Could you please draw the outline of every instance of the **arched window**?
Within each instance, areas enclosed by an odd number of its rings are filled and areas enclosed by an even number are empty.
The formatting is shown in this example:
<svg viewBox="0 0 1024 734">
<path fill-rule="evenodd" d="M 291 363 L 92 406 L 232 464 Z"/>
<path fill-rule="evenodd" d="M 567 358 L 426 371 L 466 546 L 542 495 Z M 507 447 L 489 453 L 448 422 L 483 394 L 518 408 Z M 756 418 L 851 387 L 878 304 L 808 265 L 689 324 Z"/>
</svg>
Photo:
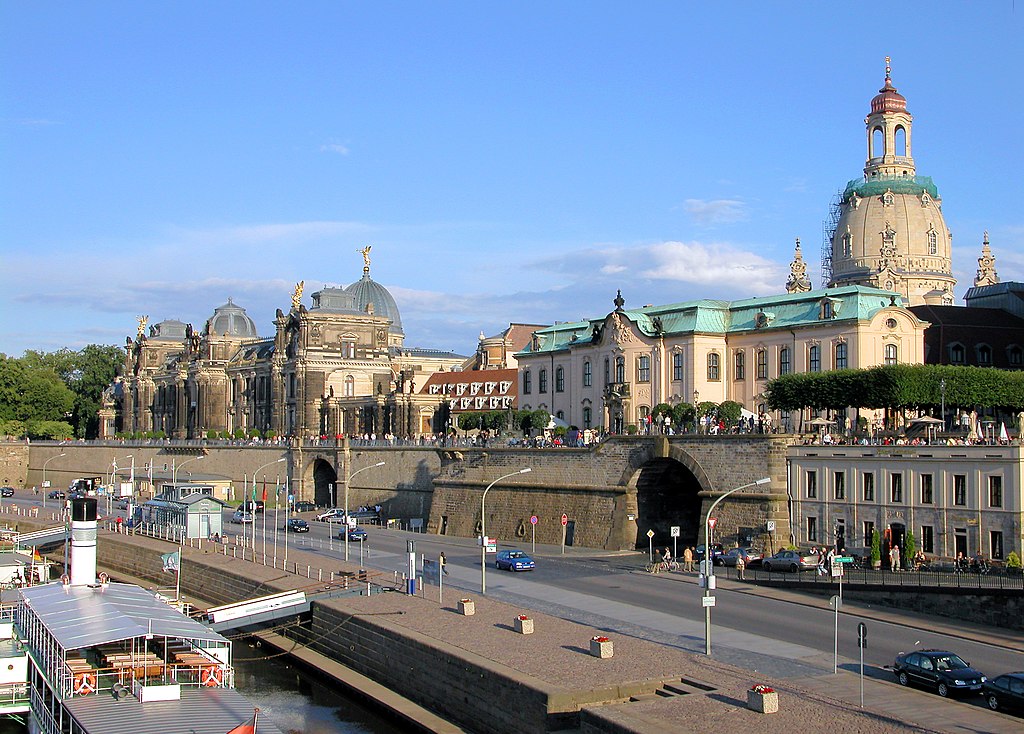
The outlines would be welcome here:
<svg viewBox="0 0 1024 734">
<path fill-rule="evenodd" d="M 949 346 L 949 353 L 950 363 L 961 365 L 965 363 L 966 359 L 966 354 L 964 346 L 958 343 L 954 343 Z"/>
<path fill-rule="evenodd" d="M 789 347 L 782 347 L 779 352 L 779 374 L 782 375 L 789 374 L 791 370 L 791 355 Z"/>
<path fill-rule="evenodd" d="M 933 229 L 928 231 L 928 251 L 929 255 L 937 255 L 937 232 Z"/>
<path fill-rule="evenodd" d="M 559 393 L 564 392 L 564 369 L 562 366 L 558 366 L 555 371 L 555 391 Z"/>
<path fill-rule="evenodd" d="M 673 354 L 673 381 L 683 381 L 683 355 L 680 351 Z"/>
<path fill-rule="evenodd" d="M 820 347 L 817 345 L 811 345 L 808 351 L 808 363 L 810 372 L 821 372 L 821 362 Z"/>
<path fill-rule="evenodd" d="M 734 357 L 734 379 L 739 380 L 745 380 L 745 352 L 742 350 L 736 350 Z"/>
<path fill-rule="evenodd" d="M 894 365 L 898 364 L 898 347 L 894 344 L 886 344 L 884 350 L 884 365 Z"/>
<path fill-rule="evenodd" d="M 592 425 L 592 408 L 588 406 L 583 408 L 583 420 L 584 428 L 590 428 Z"/>
<path fill-rule="evenodd" d="M 872 130 L 871 137 L 871 143 L 870 158 L 878 158 L 884 156 L 884 132 L 881 127 L 877 127 Z"/>
<path fill-rule="evenodd" d="M 525 370 L 523 373 L 523 393 L 527 395 L 531 394 L 532 388 L 532 374 L 530 370 Z"/>
<path fill-rule="evenodd" d="M 710 381 L 716 381 L 720 380 L 720 355 L 716 352 L 709 352 L 707 356 L 707 379 Z"/>
<path fill-rule="evenodd" d="M 539 393 L 543 394 L 547 393 L 548 385 L 548 375 L 546 369 L 541 369 L 539 372 L 539 376 L 538 383 Z"/>
<path fill-rule="evenodd" d="M 592 387 L 592 366 L 590 361 L 585 361 L 583 367 L 583 387 Z"/>
<path fill-rule="evenodd" d="M 990 346 L 986 344 L 981 344 L 976 347 L 977 358 L 979 366 L 992 366 L 992 350 Z"/>
<path fill-rule="evenodd" d="M 617 357 L 615 361 L 615 383 L 625 383 L 625 361 L 623 357 Z"/>
<path fill-rule="evenodd" d="M 903 126 L 896 126 L 894 133 L 894 138 L 895 148 L 894 155 L 904 157 L 908 154 L 906 150 L 907 136 L 906 131 Z"/>
<path fill-rule="evenodd" d="M 847 344 L 844 342 L 840 342 L 835 345 L 835 369 L 845 369 L 848 367 L 847 348 Z"/>
<path fill-rule="evenodd" d="M 852 256 L 852 235 L 848 232 L 843 235 L 842 240 L 842 251 L 843 257 L 848 258 Z"/>
<path fill-rule="evenodd" d="M 606 357 L 604 360 L 603 370 L 604 374 L 604 385 L 607 386 L 610 382 L 610 360 Z"/>
<path fill-rule="evenodd" d="M 758 349 L 756 353 L 756 375 L 757 379 L 768 379 L 768 354 L 766 349 Z"/>
<path fill-rule="evenodd" d="M 650 355 L 640 355 L 637 360 L 637 382 L 650 382 Z"/>
<path fill-rule="evenodd" d="M 355 378 L 351 375 L 347 375 L 344 380 L 344 397 L 355 397 Z"/>
</svg>

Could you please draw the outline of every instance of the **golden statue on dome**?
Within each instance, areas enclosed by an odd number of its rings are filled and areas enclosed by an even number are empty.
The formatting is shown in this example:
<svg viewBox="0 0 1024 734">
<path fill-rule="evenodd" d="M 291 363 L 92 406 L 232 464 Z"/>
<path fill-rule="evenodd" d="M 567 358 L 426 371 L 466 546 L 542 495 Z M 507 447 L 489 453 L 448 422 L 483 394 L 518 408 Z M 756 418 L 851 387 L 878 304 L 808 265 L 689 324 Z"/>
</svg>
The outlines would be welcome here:
<svg viewBox="0 0 1024 734">
<path fill-rule="evenodd" d="M 364 272 L 369 272 L 370 268 L 370 252 L 372 248 L 372 245 L 368 245 L 360 250 L 364 260 Z"/>
<path fill-rule="evenodd" d="M 297 309 L 300 307 L 304 286 L 304 280 L 298 282 L 295 287 L 291 300 L 293 309 Z"/>
<path fill-rule="evenodd" d="M 148 322 L 148 315 L 141 315 L 137 317 L 138 324 L 137 333 L 138 338 L 142 338 L 145 334 L 146 327 Z"/>
</svg>

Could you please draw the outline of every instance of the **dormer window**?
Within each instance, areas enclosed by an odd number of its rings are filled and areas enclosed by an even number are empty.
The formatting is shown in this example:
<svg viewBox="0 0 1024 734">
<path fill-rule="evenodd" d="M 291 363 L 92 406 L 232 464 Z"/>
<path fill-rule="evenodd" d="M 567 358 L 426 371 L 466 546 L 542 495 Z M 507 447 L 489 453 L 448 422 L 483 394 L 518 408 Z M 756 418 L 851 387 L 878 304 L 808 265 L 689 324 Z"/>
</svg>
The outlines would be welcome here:
<svg viewBox="0 0 1024 734">
<path fill-rule="evenodd" d="M 990 346 L 986 344 L 981 344 L 976 347 L 977 362 L 979 366 L 992 366 L 992 350 Z"/>
<path fill-rule="evenodd" d="M 1012 345 L 1006 349 L 1007 351 L 1008 362 L 1011 367 L 1021 368 L 1020 367 L 1024 366 L 1024 351 L 1019 345 Z"/>
<path fill-rule="evenodd" d="M 950 364 L 957 365 L 961 365 L 965 364 L 966 358 L 965 349 L 963 345 L 958 343 L 954 343 L 949 346 L 949 358 Z"/>
</svg>

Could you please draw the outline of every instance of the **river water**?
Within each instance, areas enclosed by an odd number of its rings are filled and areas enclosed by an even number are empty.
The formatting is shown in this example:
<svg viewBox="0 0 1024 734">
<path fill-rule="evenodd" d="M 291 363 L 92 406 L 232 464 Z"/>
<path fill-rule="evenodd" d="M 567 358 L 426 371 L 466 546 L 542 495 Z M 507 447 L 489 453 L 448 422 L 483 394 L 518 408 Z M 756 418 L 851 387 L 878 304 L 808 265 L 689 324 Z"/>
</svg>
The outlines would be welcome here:
<svg viewBox="0 0 1024 734">
<path fill-rule="evenodd" d="M 269 649 L 255 647 L 251 641 L 239 640 L 233 646 L 233 660 L 236 669 L 235 682 L 238 691 L 259 705 L 262 713 L 287 734 L 398 734 L 407 730 L 377 714 L 339 692 L 344 689 L 315 670 L 295 663 Z"/>
</svg>

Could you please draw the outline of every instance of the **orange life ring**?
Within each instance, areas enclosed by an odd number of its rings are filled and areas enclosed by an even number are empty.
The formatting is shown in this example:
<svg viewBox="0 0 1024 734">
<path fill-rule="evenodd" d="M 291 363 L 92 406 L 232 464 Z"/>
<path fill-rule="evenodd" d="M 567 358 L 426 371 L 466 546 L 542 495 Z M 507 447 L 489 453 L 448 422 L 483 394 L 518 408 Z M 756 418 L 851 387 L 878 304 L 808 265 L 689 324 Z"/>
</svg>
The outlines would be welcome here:
<svg viewBox="0 0 1024 734">
<path fill-rule="evenodd" d="M 203 670 L 203 685 L 209 687 L 217 687 L 222 685 L 223 681 L 223 669 L 218 666 L 209 666 Z"/>
<path fill-rule="evenodd" d="M 82 673 L 75 676 L 75 686 L 74 691 L 75 695 L 86 695 L 95 692 L 96 689 L 94 677 L 92 673 Z"/>
</svg>

